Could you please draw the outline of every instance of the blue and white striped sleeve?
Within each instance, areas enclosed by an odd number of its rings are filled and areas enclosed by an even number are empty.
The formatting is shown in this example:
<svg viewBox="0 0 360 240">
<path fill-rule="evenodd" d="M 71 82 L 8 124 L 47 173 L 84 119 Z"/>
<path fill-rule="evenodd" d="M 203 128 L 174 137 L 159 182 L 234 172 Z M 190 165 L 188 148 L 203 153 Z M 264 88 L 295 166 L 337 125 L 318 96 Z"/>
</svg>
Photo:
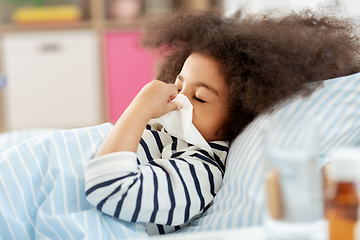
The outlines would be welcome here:
<svg viewBox="0 0 360 240">
<path fill-rule="evenodd" d="M 213 164 L 198 158 L 196 155 L 188 155 L 182 158 L 159 159 L 155 159 L 144 165 L 138 165 L 136 154 L 132 152 L 118 152 L 96 158 L 86 163 L 85 168 L 85 183 L 87 199 L 90 203 L 106 214 L 110 215 L 123 220 L 134 222 L 144 222 L 175 226 L 185 223 L 204 209 L 213 199 L 216 193 L 220 188 L 222 180 L 223 174 L 215 160 Z"/>
</svg>

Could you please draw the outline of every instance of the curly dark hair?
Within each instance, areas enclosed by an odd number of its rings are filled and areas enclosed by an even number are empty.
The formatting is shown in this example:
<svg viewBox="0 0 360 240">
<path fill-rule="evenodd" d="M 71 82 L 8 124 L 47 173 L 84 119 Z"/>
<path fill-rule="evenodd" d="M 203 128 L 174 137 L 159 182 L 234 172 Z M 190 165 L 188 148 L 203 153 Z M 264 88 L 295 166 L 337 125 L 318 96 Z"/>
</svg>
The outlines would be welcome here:
<svg viewBox="0 0 360 240">
<path fill-rule="evenodd" d="M 277 103 L 299 93 L 305 96 L 310 94 L 317 88 L 322 85 L 322 80 L 348 75 L 360 71 L 359 62 L 359 40 L 355 30 L 355 26 L 351 19 L 342 19 L 324 14 L 316 13 L 307 10 L 300 13 L 292 13 L 276 17 L 270 14 L 258 15 L 250 15 L 238 14 L 238 16 L 226 17 L 219 11 L 215 10 L 199 12 L 192 12 L 179 10 L 144 21 L 144 28 L 140 43 L 142 47 L 156 51 L 163 57 L 158 67 L 156 78 L 169 83 L 173 83 L 180 72 L 184 62 L 190 54 L 197 53 L 215 58 L 220 64 L 222 73 L 225 79 L 229 94 L 229 116 L 223 127 L 227 139 L 232 140 L 240 133 L 242 129 L 260 113 Z M 314 84 L 305 84 L 310 82 Z"/>
</svg>

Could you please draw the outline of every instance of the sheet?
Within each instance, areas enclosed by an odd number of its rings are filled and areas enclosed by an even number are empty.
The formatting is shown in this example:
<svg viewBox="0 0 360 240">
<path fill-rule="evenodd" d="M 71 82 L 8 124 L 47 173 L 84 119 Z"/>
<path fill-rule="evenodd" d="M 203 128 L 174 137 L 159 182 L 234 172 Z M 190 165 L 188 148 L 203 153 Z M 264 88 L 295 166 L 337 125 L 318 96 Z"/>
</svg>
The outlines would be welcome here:
<svg viewBox="0 0 360 240">
<path fill-rule="evenodd" d="M 56 131 L 27 139 L 19 144 L 1 152 L 0 157 L 0 239 L 108 239 L 143 239 L 148 237 L 143 224 L 126 222 L 105 215 L 90 205 L 85 199 L 83 166 L 85 162 L 91 159 L 113 126 L 108 123 L 101 125 L 77 129 Z"/>
</svg>

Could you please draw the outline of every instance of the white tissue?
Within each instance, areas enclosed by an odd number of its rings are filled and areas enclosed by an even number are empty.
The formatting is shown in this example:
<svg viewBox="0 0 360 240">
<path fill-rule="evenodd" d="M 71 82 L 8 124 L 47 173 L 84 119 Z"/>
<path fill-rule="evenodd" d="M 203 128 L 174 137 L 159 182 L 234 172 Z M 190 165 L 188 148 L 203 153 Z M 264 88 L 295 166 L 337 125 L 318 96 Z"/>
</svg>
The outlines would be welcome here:
<svg viewBox="0 0 360 240">
<path fill-rule="evenodd" d="M 179 94 L 176 98 L 171 101 L 180 103 L 183 107 L 179 110 L 176 110 L 164 115 L 159 118 L 155 119 L 158 122 L 165 128 L 168 133 L 172 135 L 189 143 L 199 147 L 207 151 L 212 154 L 213 153 L 211 148 L 207 142 L 204 138 L 192 123 L 193 111 L 193 107 L 190 102 L 188 98 L 183 94 Z"/>
</svg>

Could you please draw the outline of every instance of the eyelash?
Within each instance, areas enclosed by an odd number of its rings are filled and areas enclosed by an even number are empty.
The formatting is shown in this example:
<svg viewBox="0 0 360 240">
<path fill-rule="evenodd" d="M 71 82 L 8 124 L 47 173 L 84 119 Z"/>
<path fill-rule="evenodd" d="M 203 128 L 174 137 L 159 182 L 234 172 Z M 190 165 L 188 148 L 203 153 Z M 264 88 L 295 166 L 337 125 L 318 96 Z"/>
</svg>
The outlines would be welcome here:
<svg viewBox="0 0 360 240">
<path fill-rule="evenodd" d="M 199 98 L 197 98 L 194 94 L 193 98 L 197 101 L 203 103 L 205 103 L 205 101 Z"/>
</svg>

